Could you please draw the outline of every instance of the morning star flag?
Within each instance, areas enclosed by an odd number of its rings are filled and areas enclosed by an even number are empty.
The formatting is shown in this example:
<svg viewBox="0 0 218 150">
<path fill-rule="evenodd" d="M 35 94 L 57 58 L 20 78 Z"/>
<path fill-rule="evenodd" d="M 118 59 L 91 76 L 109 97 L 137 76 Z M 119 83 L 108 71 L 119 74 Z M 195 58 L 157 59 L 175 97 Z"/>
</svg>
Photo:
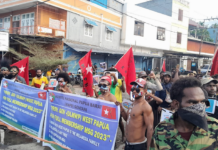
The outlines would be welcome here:
<svg viewBox="0 0 218 150">
<path fill-rule="evenodd" d="M 83 96 L 65 93 L 56 92 L 52 90 L 48 92 L 48 102 L 46 115 L 45 119 L 43 139 L 48 141 L 55 142 L 69 149 L 74 150 L 114 150 L 114 148 L 118 126 L 120 114 L 120 107 L 116 106 L 114 103 L 105 101 Z M 45 142 L 43 142 L 43 146 L 48 146 L 55 150 L 65 150 L 58 145 Z"/>
<path fill-rule="evenodd" d="M 28 86 L 29 84 L 29 57 L 27 57 L 22 60 L 18 61 L 18 62 L 11 65 L 12 66 L 17 66 L 19 68 L 19 72 L 18 75 L 24 78 Z"/>
<path fill-rule="evenodd" d="M 80 59 L 79 64 L 82 71 L 83 81 L 83 92 L 84 92 L 91 97 L 93 96 L 93 87 L 92 89 L 93 81 L 92 66 L 91 58 L 91 54 L 92 50 L 90 50 L 84 57 Z"/>
<path fill-rule="evenodd" d="M 125 77 L 126 86 L 128 94 L 129 92 L 130 94 L 131 87 L 130 83 L 136 80 L 136 76 L 135 65 L 133 52 L 132 47 L 127 51 L 127 53 L 123 55 L 123 57 L 119 60 L 115 66 L 115 67 L 122 75 L 123 76 Z"/>
<path fill-rule="evenodd" d="M 217 50 L 215 55 L 214 56 L 212 63 L 212 65 L 210 75 L 211 76 L 218 74 L 218 50 Z M 209 68 L 211 66 L 210 64 Z"/>
</svg>

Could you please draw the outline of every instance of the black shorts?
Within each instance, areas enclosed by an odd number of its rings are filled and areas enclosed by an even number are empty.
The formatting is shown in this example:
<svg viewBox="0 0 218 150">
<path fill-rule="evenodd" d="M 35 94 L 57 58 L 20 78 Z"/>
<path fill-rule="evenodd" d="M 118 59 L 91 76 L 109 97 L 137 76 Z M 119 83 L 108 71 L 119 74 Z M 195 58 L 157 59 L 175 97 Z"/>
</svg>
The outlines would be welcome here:
<svg viewBox="0 0 218 150">
<path fill-rule="evenodd" d="M 147 142 L 139 144 L 134 145 L 130 145 L 126 143 L 128 142 L 125 142 L 125 150 L 147 150 L 147 143 L 146 145 Z"/>
</svg>

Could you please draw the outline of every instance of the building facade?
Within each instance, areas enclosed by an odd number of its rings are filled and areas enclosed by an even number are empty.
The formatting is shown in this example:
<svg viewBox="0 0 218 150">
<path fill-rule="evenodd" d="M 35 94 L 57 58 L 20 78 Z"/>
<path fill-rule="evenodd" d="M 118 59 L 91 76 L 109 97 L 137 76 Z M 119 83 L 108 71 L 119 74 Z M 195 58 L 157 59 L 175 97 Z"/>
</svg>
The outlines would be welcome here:
<svg viewBox="0 0 218 150">
<path fill-rule="evenodd" d="M 137 4 L 137 6 L 165 15 L 171 17 L 171 22 L 167 22 L 170 23 L 171 29 L 169 30 L 170 34 L 170 51 L 166 51 L 165 50 L 164 55 L 167 59 L 166 64 L 166 69 L 169 70 L 172 68 L 175 68 L 177 64 L 183 65 L 181 61 L 181 55 L 187 51 L 188 28 L 189 26 L 189 2 L 184 0 L 183 1 L 179 0 L 164 0 L 166 1 L 160 0 L 152 0 L 143 3 Z M 163 20 L 161 19 L 160 19 L 158 20 Z"/>
</svg>

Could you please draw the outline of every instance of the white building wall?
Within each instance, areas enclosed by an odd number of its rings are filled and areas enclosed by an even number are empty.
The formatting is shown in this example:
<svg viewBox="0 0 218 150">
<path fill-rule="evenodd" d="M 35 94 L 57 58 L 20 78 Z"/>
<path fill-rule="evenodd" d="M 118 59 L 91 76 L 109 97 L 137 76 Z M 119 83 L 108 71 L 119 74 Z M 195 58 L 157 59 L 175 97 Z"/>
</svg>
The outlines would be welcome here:
<svg viewBox="0 0 218 150">
<path fill-rule="evenodd" d="M 187 51 L 187 44 L 188 34 L 189 18 L 189 6 L 183 4 L 177 0 L 173 0 L 172 18 L 172 24 L 171 31 L 172 29 L 171 36 L 171 40 L 170 49 L 174 51 L 178 51 L 182 52 Z M 177 32 L 181 32 L 182 34 L 182 39 L 181 44 L 178 44 L 177 41 Z M 178 19 L 179 13 L 179 9 L 183 10 L 183 21 L 181 21 Z"/>
<path fill-rule="evenodd" d="M 128 14 L 129 16 L 124 15 L 123 18 L 123 23 L 121 40 L 121 44 L 128 45 L 136 45 L 136 47 L 139 47 L 151 50 L 169 50 L 170 48 L 170 40 L 171 32 L 170 32 L 166 30 L 171 30 L 171 24 L 172 20 L 171 17 L 145 9 L 135 5 L 131 4 L 125 4 L 124 7 L 124 13 Z M 137 17 L 137 21 L 145 22 L 144 25 L 144 37 L 140 36 L 134 35 L 134 28 L 136 19 Z M 157 40 L 157 27 L 161 27 L 166 29 L 165 34 L 165 41 Z M 147 23 L 148 23 L 150 24 L 145 24 Z M 133 17 L 128 17 L 131 16 Z"/>
</svg>

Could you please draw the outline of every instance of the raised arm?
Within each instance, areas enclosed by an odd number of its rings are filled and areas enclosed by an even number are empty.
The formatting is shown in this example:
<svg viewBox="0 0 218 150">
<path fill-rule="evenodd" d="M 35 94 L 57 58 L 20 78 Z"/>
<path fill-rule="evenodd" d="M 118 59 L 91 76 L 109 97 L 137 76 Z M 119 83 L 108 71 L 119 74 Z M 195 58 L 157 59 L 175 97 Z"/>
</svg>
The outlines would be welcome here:
<svg viewBox="0 0 218 150">
<path fill-rule="evenodd" d="M 145 95 L 152 97 L 156 102 L 156 104 L 160 104 L 163 103 L 163 100 L 156 96 L 150 93 L 149 93 Z"/>
<path fill-rule="evenodd" d="M 179 74 L 178 76 L 179 70 L 177 67 L 176 70 L 174 78 L 172 79 L 173 81 L 174 82 L 179 79 Z"/>
<path fill-rule="evenodd" d="M 125 92 L 125 88 L 124 84 L 125 78 L 123 76 L 121 80 L 122 82 L 122 84 L 121 89 L 124 94 Z"/>
<path fill-rule="evenodd" d="M 113 84 L 115 86 L 117 84 L 118 80 L 115 74 L 113 73 L 111 73 L 111 75 L 114 79 Z"/>
<path fill-rule="evenodd" d="M 154 118 L 151 106 L 147 103 L 143 104 L 146 106 L 143 107 L 143 111 L 144 121 L 146 126 L 147 132 L 147 149 L 149 150 L 150 146 L 153 133 L 153 124 Z"/>
</svg>

